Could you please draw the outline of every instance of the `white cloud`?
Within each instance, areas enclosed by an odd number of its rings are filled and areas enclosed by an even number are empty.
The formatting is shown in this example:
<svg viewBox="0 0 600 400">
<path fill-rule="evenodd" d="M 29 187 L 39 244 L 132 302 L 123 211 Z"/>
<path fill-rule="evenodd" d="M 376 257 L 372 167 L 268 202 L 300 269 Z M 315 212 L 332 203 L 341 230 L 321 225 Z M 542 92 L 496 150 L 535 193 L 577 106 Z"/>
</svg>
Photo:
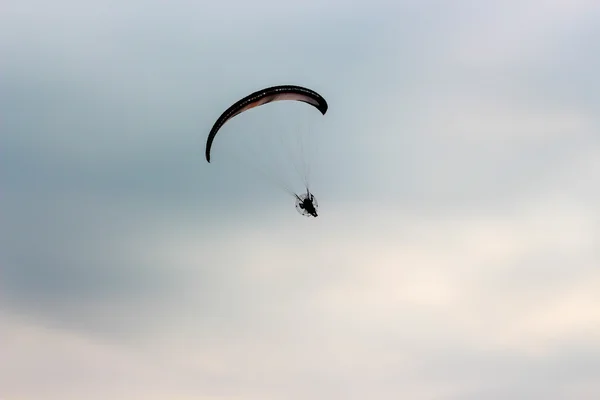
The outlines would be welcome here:
<svg viewBox="0 0 600 400">
<path fill-rule="evenodd" d="M 589 21 L 589 16 L 600 11 L 596 2 L 587 0 L 574 1 L 552 0 L 527 0 L 529 1 L 485 2 L 477 3 L 477 9 L 468 9 L 463 18 L 458 18 L 460 24 L 452 35 L 455 39 L 455 47 L 449 47 L 446 55 L 467 67 L 480 67 L 485 66 L 493 68 L 526 66 L 536 62 L 555 46 L 561 38 L 572 32 L 582 24 Z"/>
<path fill-rule="evenodd" d="M 452 96 L 437 104 L 431 112 L 430 124 L 426 129 L 436 135 L 468 140 L 475 143 L 480 142 L 493 142 L 500 145 L 518 146 L 520 144 L 531 142 L 546 143 L 556 139 L 568 138 L 573 141 L 585 141 L 598 131 L 596 119 L 582 110 L 562 108 L 551 110 L 538 103 L 533 102 L 529 103 L 509 98 L 493 98 L 486 96 L 471 98 L 459 95 Z"/>
</svg>

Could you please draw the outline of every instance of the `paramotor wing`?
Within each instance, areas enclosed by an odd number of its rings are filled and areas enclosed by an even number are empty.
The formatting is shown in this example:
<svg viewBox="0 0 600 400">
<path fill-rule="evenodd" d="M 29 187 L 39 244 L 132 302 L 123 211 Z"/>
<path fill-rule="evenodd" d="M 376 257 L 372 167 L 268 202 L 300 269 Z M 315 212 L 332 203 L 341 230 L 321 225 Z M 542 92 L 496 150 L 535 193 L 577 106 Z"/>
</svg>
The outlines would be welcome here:
<svg viewBox="0 0 600 400">
<path fill-rule="evenodd" d="M 205 154 L 207 162 L 210 162 L 212 144 L 216 135 L 220 129 L 228 120 L 245 111 L 274 101 L 287 100 L 301 101 L 309 104 L 318 109 L 324 116 L 327 111 L 328 105 L 325 99 L 318 93 L 310 89 L 293 85 L 282 85 L 267 88 L 257 91 L 239 100 L 226 110 L 217 120 L 213 126 L 208 136 Z"/>
</svg>

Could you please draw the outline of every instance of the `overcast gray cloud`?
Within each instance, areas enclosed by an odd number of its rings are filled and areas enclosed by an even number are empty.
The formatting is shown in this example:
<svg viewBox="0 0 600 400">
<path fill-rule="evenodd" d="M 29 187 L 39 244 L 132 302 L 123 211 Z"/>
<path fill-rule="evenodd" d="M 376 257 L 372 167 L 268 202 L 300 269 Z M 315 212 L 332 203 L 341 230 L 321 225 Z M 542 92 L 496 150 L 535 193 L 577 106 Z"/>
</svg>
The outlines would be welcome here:
<svg viewBox="0 0 600 400">
<path fill-rule="evenodd" d="M 0 399 L 308 399 L 596 399 L 600 397 L 600 157 L 599 80 L 600 6 L 593 0 L 460 1 L 346 2 L 155 2 L 8 1 L 0 18 Z M 226 158 L 237 131 L 290 133 L 306 115 L 317 146 L 312 185 L 321 207 L 319 219 L 304 219 L 293 210 L 293 199 Z M 291 82 L 316 89 L 331 105 L 326 117 L 273 111 L 269 123 L 257 113 L 233 120 L 216 145 L 220 155 L 209 166 L 203 158 L 206 133 L 221 111 L 238 98 L 259 87 Z"/>
</svg>

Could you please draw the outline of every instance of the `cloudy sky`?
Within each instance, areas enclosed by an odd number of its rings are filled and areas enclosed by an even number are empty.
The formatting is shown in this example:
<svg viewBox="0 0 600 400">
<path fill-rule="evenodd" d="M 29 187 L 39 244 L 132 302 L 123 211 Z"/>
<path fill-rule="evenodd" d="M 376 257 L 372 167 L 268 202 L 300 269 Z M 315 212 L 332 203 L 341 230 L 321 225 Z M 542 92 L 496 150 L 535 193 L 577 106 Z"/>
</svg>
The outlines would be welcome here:
<svg viewBox="0 0 600 400">
<path fill-rule="evenodd" d="M 7 0 L 0 11 L 0 400 L 231 400 L 370 399 L 457 400 L 600 399 L 600 4 L 597 0 L 403 1 L 156 1 Z M 237 99 L 259 88 L 284 83 L 300 84 L 317 90 L 329 100 L 330 112 L 310 123 L 319 150 L 311 184 L 321 206 L 319 219 L 298 216 L 291 197 L 264 182 L 262 176 L 237 169 L 222 158 L 208 165 L 204 159 L 205 136 L 219 114 Z M 253 112 L 245 121 L 240 115 L 227 132 L 230 138 L 247 123 L 264 132 L 288 120 L 278 111 Z"/>
</svg>

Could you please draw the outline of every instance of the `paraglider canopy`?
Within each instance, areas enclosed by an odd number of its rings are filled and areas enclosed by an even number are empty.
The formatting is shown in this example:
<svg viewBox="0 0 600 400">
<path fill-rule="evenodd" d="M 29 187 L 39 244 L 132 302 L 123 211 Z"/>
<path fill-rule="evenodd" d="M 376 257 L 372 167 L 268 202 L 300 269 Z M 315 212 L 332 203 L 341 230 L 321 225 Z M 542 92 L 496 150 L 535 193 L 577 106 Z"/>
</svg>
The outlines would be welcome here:
<svg viewBox="0 0 600 400">
<path fill-rule="evenodd" d="M 325 99 L 315 91 L 300 86 L 290 85 L 272 86 L 271 87 L 257 91 L 241 99 L 228 108 L 217 120 L 214 124 L 209 134 L 207 139 L 205 155 L 207 162 L 210 162 L 212 144 L 216 135 L 222 126 L 229 120 L 239 114 L 250 109 L 275 101 L 288 100 L 300 101 L 311 105 L 318 109 L 324 116 L 327 111 L 328 105 Z"/>
</svg>

